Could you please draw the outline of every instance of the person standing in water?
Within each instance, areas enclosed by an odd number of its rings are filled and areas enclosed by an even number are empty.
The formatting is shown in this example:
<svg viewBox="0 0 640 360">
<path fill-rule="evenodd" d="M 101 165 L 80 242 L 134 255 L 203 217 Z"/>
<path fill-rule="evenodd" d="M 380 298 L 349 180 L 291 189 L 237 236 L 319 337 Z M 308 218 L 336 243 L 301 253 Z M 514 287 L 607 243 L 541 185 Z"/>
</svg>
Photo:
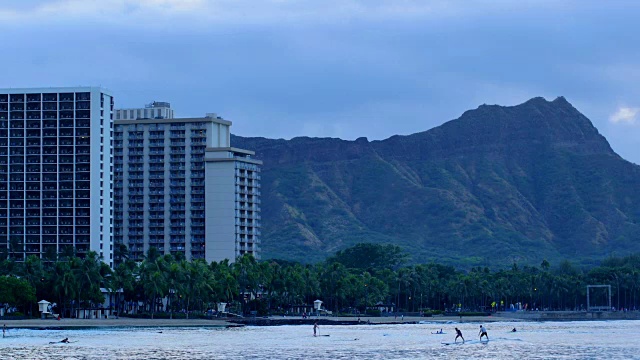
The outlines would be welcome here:
<svg viewBox="0 0 640 360">
<path fill-rule="evenodd" d="M 7 330 L 6 324 L 3 324 L 3 338 L 5 338 L 5 334 Z"/>
<path fill-rule="evenodd" d="M 317 321 L 314 324 L 313 329 L 314 337 L 317 336 L 317 332 L 319 331 L 319 327 Z"/>
<path fill-rule="evenodd" d="M 457 338 L 460 337 L 464 343 L 464 339 L 462 335 L 461 330 L 460 330 L 456 327 L 455 329 L 457 334 L 455 339 L 454 342 L 457 342 Z"/>
<path fill-rule="evenodd" d="M 486 336 L 486 339 L 489 340 L 488 335 L 485 328 L 481 325 L 480 326 L 479 336 L 480 334 L 480 340 L 482 340 L 482 337 L 485 336 Z"/>
</svg>

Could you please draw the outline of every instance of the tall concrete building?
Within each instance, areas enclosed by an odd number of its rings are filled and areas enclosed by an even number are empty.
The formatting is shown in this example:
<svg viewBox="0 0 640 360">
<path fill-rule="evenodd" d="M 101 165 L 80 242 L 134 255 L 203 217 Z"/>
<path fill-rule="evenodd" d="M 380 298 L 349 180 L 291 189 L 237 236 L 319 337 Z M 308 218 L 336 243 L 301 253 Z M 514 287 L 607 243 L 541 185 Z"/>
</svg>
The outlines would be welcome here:
<svg viewBox="0 0 640 360">
<path fill-rule="evenodd" d="M 260 217 L 260 161 L 251 158 L 254 152 L 232 148 L 230 144 L 230 122 L 211 114 L 203 118 L 142 119 L 115 120 L 115 210 L 114 214 L 115 242 L 126 244 L 133 260 L 141 260 L 151 246 L 166 254 L 182 253 L 187 260 L 204 259 L 208 262 L 226 259 L 233 261 L 240 255 L 249 253 L 259 257 Z"/>
<path fill-rule="evenodd" d="M 60 252 L 73 251 L 81 257 L 89 251 L 96 251 L 106 263 L 113 265 L 112 196 L 113 147 L 112 95 L 104 89 L 93 87 L 62 88 L 0 89 L 0 254 L 7 254 L 10 258 L 20 261 L 31 255 L 51 257 Z"/>
</svg>

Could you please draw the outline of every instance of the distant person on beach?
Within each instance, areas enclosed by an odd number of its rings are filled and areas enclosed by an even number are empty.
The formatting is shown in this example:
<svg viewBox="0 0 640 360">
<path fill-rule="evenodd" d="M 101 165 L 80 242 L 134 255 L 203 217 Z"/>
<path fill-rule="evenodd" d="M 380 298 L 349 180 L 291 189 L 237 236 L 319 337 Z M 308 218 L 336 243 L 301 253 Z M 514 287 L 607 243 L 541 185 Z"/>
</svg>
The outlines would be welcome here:
<svg viewBox="0 0 640 360">
<path fill-rule="evenodd" d="M 317 332 L 319 329 L 319 327 L 317 321 L 314 323 L 313 330 L 314 336 L 317 336 Z"/>
<path fill-rule="evenodd" d="M 3 327 L 3 339 L 5 336 L 5 334 L 7 330 L 6 324 L 4 324 Z"/>
<path fill-rule="evenodd" d="M 464 340 L 461 330 L 459 330 L 456 326 L 455 330 L 457 335 L 456 336 L 454 342 L 457 342 L 457 338 L 460 337 L 464 343 Z"/>
<path fill-rule="evenodd" d="M 480 337 L 480 340 L 482 340 L 482 337 L 485 336 L 486 336 L 486 339 L 489 340 L 488 335 L 485 328 L 484 329 L 483 325 L 480 325 L 480 329 L 479 333 Z"/>
</svg>

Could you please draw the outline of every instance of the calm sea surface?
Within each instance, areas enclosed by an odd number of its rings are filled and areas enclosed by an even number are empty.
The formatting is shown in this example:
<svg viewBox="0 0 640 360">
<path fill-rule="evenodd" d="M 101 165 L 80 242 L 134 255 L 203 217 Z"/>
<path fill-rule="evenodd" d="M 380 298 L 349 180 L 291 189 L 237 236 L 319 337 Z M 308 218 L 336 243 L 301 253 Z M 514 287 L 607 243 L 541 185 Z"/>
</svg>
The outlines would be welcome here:
<svg viewBox="0 0 640 360">
<path fill-rule="evenodd" d="M 331 336 L 313 337 L 312 326 L 247 327 L 226 329 L 220 328 L 126 328 L 70 330 L 33 330 L 11 329 L 6 338 L 0 340 L 0 359 L 248 359 L 427 359 L 431 358 L 448 359 L 640 359 L 640 321 L 599 321 L 599 322 L 485 323 L 491 340 L 486 344 L 480 343 L 477 336 L 480 323 L 448 324 L 322 326 L 319 334 Z M 460 328 L 467 341 L 462 345 L 443 345 L 454 340 L 456 326 Z M 75 342 L 69 344 L 48 344 L 66 337 Z M 430 334 L 441 328 L 448 334 L 442 335 Z M 508 332 L 515 326 L 519 330 L 515 333 Z"/>
</svg>

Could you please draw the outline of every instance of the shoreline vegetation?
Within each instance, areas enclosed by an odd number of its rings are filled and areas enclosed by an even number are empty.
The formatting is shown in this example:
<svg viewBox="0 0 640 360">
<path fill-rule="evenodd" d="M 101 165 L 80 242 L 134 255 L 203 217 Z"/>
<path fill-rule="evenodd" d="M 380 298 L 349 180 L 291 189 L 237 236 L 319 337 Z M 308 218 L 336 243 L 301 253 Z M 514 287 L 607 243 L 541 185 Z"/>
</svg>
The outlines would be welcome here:
<svg viewBox="0 0 640 360">
<path fill-rule="evenodd" d="M 5 313 L 2 321 L 39 318 L 38 299 L 53 303 L 47 312 L 63 319 L 52 324 L 77 319 L 101 318 L 96 322 L 109 321 L 114 317 L 139 318 L 144 324 L 144 319 L 154 317 L 168 320 L 201 319 L 205 322 L 227 318 L 229 322 L 240 323 L 262 322 L 265 317 L 276 319 L 320 313 L 322 319 L 336 319 L 342 317 L 365 318 L 375 322 L 406 322 L 413 317 L 426 321 L 436 321 L 444 316 L 463 319 L 488 315 L 534 319 L 541 317 L 564 319 L 571 314 L 570 318 L 635 318 L 640 300 L 640 254 L 604 259 L 598 267 L 580 268 L 567 261 L 552 265 L 545 260 L 538 266 L 513 264 L 510 268 L 496 269 L 482 268 L 460 269 L 435 263 L 405 265 L 408 257 L 399 246 L 363 243 L 338 252 L 324 261 L 316 264 L 303 264 L 271 259 L 260 261 L 249 255 L 241 256 L 233 263 L 226 261 L 208 263 L 203 260 L 186 261 L 181 253 L 163 254 L 151 247 L 142 262 L 129 261 L 126 247 L 116 247 L 116 268 L 112 269 L 101 261 L 96 253 L 90 251 L 83 259 L 71 253 L 47 259 L 30 256 L 21 262 L 6 260 L 0 262 L 0 313 Z M 578 315 L 587 313 L 587 291 L 592 310 L 603 311 L 599 317 Z M 588 290 L 586 285 L 604 285 L 608 287 Z"/>
</svg>

